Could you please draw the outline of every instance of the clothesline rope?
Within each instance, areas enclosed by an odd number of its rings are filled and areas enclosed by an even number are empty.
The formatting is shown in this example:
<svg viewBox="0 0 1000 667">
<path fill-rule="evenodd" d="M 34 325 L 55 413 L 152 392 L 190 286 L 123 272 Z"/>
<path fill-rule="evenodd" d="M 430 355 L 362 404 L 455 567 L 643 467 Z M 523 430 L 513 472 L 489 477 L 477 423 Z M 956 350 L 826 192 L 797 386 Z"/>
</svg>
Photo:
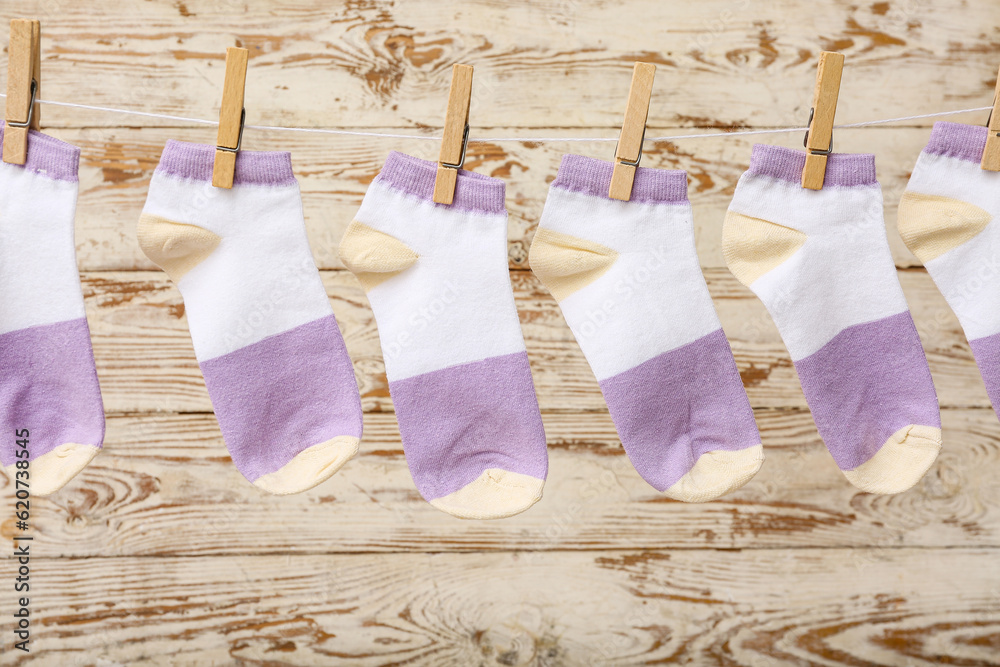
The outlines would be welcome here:
<svg viewBox="0 0 1000 667">
<path fill-rule="evenodd" d="M 245 125 L 245 129 L 275 132 L 300 132 L 321 134 L 372 137 L 396 139 L 438 141 L 440 137 L 433 135 L 420 135 L 384 133 L 334 129 L 254 125 Z M 217 121 L 141 111 L 46 100 L 36 100 L 39 104 L 161 119 L 189 123 L 217 126 Z M 673 135 L 645 138 L 644 142 L 656 142 L 728 136 L 743 136 L 805 132 L 808 127 L 785 127 L 772 129 Z M 528 142 L 544 143 L 551 142 L 615 142 L 618 138 L 588 137 L 470 137 L 469 143 Z M 908 116 L 846 124 L 834 125 L 835 129 L 855 128 L 922 119 L 949 116 L 991 110 L 991 106 Z"/>
</svg>

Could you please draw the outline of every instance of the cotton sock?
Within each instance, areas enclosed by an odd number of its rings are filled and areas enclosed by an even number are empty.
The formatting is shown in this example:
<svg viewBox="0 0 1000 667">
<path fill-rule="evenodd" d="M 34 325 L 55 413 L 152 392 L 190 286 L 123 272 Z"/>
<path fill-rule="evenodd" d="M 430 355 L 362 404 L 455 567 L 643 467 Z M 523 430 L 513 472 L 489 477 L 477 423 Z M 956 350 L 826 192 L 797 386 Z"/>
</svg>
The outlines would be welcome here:
<svg viewBox="0 0 1000 667">
<path fill-rule="evenodd" d="M 968 339 L 995 411 L 1000 411 L 1000 228 L 995 218 L 1000 211 L 1000 173 L 982 170 L 980 164 L 988 132 L 987 128 L 954 123 L 939 122 L 934 125 L 929 143 L 921 153 L 899 205 L 898 227 L 905 244 L 919 258 L 957 316 Z"/>
<path fill-rule="evenodd" d="M 630 202 L 614 201 L 607 196 L 613 164 L 577 155 L 566 155 L 553 182 L 529 254 L 530 267 L 557 300 L 599 383 L 627 454 L 644 480 L 671 498 L 691 502 L 709 501 L 744 485 L 759 469 L 764 458 L 753 414 L 725 336 L 713 306 L 698 260 L 685 172 L 638 168 Z"/>
<path fill-rule="evenodd" d="M 214 188 L 211 184 L 215 147 L 169 141 L 153 176 L 138 227 L 138 240 L 144 253 L 168 273 L 181 292 L 197 358 L 226 443 L 235 465 L 255 486 L 276 495 L 302 492 L 329 478 L 357 452 L 362 428 L 362 413 L 353 368 L 308 245 L 299 192 L 288 153 L 238 152 L 233 189 Z"/>
<path fill-rule="evenodd" d="M 897 493 L 912 487 L 934 462 L 941 445 L 940 419 L 936 395 L 923 350 L 897 277 L 885 234 L 881 190 L 876 180 L 873 154 L 834 154 L 829 157 L 823 190 L 802 189 L 800 181 L 806 155 L 801 151 L 756 144 L 749 169 L 740 179 L 724 225 L 723 251 L 731 272 L 760 298 L 772 316 L 789 351 L 820 434 L 845 476 L 858 488 L 873 493 Z"/>
<path fill-rule="evenodd" d="M 0 295 L 0 423 L 3 431 L 0 458 L 13 487 L 15 478 L 27 483 L 30 494 L 43 497 L 60 489 L 93 459 L 99 451 L 104 437 L 104 415 L 76 261 L 74 223 L 78 184 L 79 148 L 32 130 L 29 134 L 26 165 L 0 164 Z"/>
<path fill-rule="evenodd" d="M 547 470 L 545 438 L 510 283 L 507 262 L 507 222 L 502 181 L 466 171 L 459 172 L 453 205 L 445 206 L 431 202 L 437 164 L 394 152 L 368 190 L 355 220 L 350 224 L 340 245 L 340 257 L 365 289 L 377 320 L 387 377 L 409 467 L 418 490 L 434 507 L 460 518 L 492 519 L 518 514 L 539 500 Z"/>
</svg>

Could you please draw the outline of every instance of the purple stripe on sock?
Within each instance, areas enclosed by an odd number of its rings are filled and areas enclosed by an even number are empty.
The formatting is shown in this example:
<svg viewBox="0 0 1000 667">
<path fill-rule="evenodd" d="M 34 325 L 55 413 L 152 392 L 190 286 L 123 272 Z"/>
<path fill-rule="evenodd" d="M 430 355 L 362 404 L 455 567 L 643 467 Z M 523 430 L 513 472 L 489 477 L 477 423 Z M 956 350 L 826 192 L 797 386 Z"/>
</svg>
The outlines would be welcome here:
<svg viewBox="0 0 1000 667">
<path fill-rule="evenodd" d="M 29 445 L 30 461 L 66 443 L 102 446 L 105 425 L 102 400 L 96 372 L 88 325 L 85 317 L 58 323 L 31 327 L 0 335 L 0 435 L 0 461 L 6 467 L 16 461 L 15 431 L 22 429 L 30 430 Z"/>
<path fill-rule="evenodd" d="M 805 151 L 763 144 L 754 144 L 748 173 L 768 176 L 800 184 L 806 157 Z M 877 185 L 875 166 L 875 156 L 871 154 L 843 154 L 833 153 L 828 156 L 824 185 L 833 186 L 860 186 Z"/>
<path fill-rule="evenodd" d="M 846 328 L 815 353 L 794 363 L 819 432 L 841 470 L 852 470 L 875 455 L 891 435 L 907 425 L 921 425 L 940 428 L 940 417 L 936 393 L 921 344 L 909 310 L 879 320 Z"/>
<path fill-rule="evenodd" d="M 384 166 L 376 180 L 398 190 L 427 201 L 432 201 L 437 168 L 437 163 L 421 159 L 394 151 L 389 154 Z M 502 180 L 490 177 L 460 168 L 452 205 L 439 205 L 440 206 L 487 214 L 505 214 L 505 185 Z"/>
<path fill-rule="evenodd" d="M 80 154 L 80 148 L 50 136 L 34 130 L 29 130 L 26 161 L 24 165 L 11 165 L 7 163 L 0 163 L 6 167 L 26 169 L 56 180 L 61 180 L 71 182 L 78 182 L 78 169 Z M 0 144 L 2 144 L 5 125 L 0 125 Z"/>
<path fill-rule="evenodd" d="M 720 329 L 695 341 L 660 355 L 624 372 L 600 382 L 600 386 L 626 452 L 637 471 L 648 483 L 661 492 L 673 485 L 690 470 L 701 455 L 710 451 L 736 451 L 757 445 L 761 442 L 752 411 L 724 332 Z"/>
<path fill-rule="evenodd" d="M 1000 333 L 969 341 L 970 346 L 972 350 L 994 410 L 1000 416 Z"/>
<path fill-rule="evenodd" d="M 552 187 L 579 192 L 607 199 L 613 170 L 613 163 L 579 155 L 564 155 Z M 630 201 L 653 203 L 687 203 L 687 174 L 681 170 L 667 170 L 639 167 L 636 171 L 631 194 Z"/>
<path fill-rule="evenodd" d="M 252 482 L 261 476 L 278 470 L 306 448 L 340 436 L 360 437 L 362 432 L 362 413 L 354 372 L 335 319 L 332 314 L 200 364 L 223 436 L 234 463 L 243 475 Z"/>
<path fill-rule="evenodd" d="M 520 352 L 455 366 L 390 383 L 390 390 L 401 432 L 405 455 L 416 486 L 424 499 L 433 500 L 457 491 L 476 479 L 487 469 L 497 468 L 545 480 L 548 465 L 545 437 L 526 353 Z"/>
<path fill-rule="evenodd" d="M 296 181 L 292 169 L 290 152 L 255 152 L 242 150 L 237 153 L 234 175 L 234 185 L 257 185 L 276 186 L 295 185 Z M 215 146 L 168 140 L 155 171 L 183 178 L 211 183 L 216 149 Z"/>
<path fill-rule="evenodd" d="M 980 165 L 989 130 L 984 126 L 976 126 L 950 122 L 935 122 L 929 141 L 923 152 L 951 157 L 970 161 Z"/>
</svg>

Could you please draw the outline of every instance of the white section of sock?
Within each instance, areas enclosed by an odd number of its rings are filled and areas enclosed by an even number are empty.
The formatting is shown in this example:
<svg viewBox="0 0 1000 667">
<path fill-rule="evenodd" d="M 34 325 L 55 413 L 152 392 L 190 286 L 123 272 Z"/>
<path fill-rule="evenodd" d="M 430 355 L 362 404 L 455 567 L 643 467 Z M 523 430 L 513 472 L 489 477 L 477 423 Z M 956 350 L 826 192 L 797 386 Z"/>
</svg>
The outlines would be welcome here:
<svg viewBox="0 0 1000 667">
<path fill-rule="evenodd" d="M 74 241 L 74 223 L 78 183 L 54 179 L 19 166 L 0 163 L 0 294 L 4 295 L 0 309 L 0 334 L 32 327 L 81 318 L 85 316 Z M 8 198 L 2 193 L 17 193 Z"/>
<path fill-rule="evenodd" d="M 553 186 L 545 203 L 539 227 L 600 244 L 617 252 L 618 256 L 603 275 L 570 294 L 560 302 L 561 309 L 599 381 L 628 370 L 663 353 L 694 341 L 721 328 L 696 255 L 691 208 L 689 203 L 619 202 Z"/>
<path fill-rule="evenodd" d="M 305 231 L 298 185 L 239 185 L 230 190 L 212 187 L 210 183 L 156 172 L 153 176 L 143 213 L 206 229 L 221 237 L 218 247 L 179 279 L 178 286 L 184 297 L 190 331 L 198 361 L 206 361 L 331 314 L 332 309 L 314 262 Z"/>
<path fill-rule="evenodd" d="M 507 216 L 443 207 L 396 189 L 376 180 L 371 185 L 355 218 L 358 222 L 395 238 L 417 253 L 418 259 L 411 267 L 375 286 L 367 294 L 379 314 L 378 325 L 388 380 L 396 381 L 459 364 L 525 351 L 509 277 L 506 252 Z"/>
<path fill-rule="evenodd" d="M 977 163 L 937 154 L 921 152 L 907 187 L 908 192 L 952 198 L 975 205 L 989 213 L 993 217 L 982 231 L 971 239 L 926 262 L 925 266 L 959 320 L 969 340 L 974 340 L 1000 332 L 1000 215 L 1000 174 L 983 170 Z"/>
<path fill-rule="evenodd" d="M 880 187 L 876 186 L 828 186 L 818 191 L 803 189 L 800 184 L 748 172 L 741 176 L 729 210 L 803 232 L 807 237 L 802 247 L 786 260 L 754 281 L 751 286 L 770 312 L 794 362 L 817 351 L 845 328 L 897 314 L 908 310 L 887 242 Z"/>
</svg>

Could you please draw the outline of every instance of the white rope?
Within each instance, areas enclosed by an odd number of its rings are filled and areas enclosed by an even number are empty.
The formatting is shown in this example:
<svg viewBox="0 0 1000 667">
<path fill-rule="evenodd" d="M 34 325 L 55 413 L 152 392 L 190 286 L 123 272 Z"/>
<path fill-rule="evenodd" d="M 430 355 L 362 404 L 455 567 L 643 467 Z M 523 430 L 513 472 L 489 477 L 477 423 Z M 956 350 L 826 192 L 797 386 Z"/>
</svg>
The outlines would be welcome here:
<svg viewBox="0 0 1000 667">
<path fill-rule="evenodd" d="M 244 129 L 278 132 L 293 132 L 415 140 L 439 140 L 438 136 L 384 133 L 336 129 L 246 125 Z M 182 122 L 218 126 L 217 121 L 140 111 L 45 100 L 36 100 L 39 104 L 153 118 Z M 699 138 L 777 134 L 807 131 L 807 127 L 786 127 L 773 129 L 716 132 L 649 137 L 644 138 L 644 142 L 660 142 Z M 543 143 L 558 142 L 615 142 L 618 138 L 586 137 L 488 137 L 468 139 L 470 143 L 527 142 Z M 936 117 L 956 115 L 991 110 L 991 106 L 981 107 L 845 124 L 835 125 L 835 129 L 847 129 Z"/>
</svg>

